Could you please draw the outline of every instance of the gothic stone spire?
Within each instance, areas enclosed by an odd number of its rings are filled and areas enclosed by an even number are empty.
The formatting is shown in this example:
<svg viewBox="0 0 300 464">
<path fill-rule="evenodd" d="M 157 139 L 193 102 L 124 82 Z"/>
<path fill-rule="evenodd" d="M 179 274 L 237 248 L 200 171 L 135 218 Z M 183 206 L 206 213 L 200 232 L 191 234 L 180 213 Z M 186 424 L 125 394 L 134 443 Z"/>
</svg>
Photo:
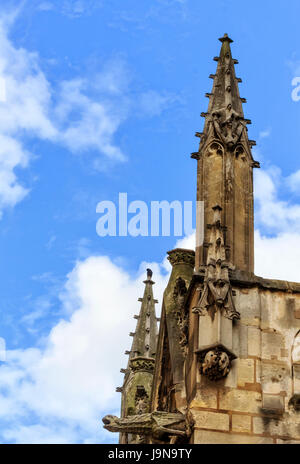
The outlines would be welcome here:
<svg viewBox="0 0 300 464">
<path fill-rule="evenodd" d="M 143 298 L 139 298 L 141 305 L 139 315 L 134 316 L 137 320 L 136 331 L 130 334 L 133 338 L 131 350 L 125 352 L 129 357 L 127 368 L 121 370 L 125 375 L 123 385 L 116 390 L 122 393 L 121 417 L 126 417 L 133 414 L 140 414 L 149 412 L 150 404 L 150 400 L 153 378 L 157 339 L 157 320 L 155 312 L 155 303 L 157 303 L 153 296 L 153 292 L 152 288 L 154 284 L 152 277 L 152 271 L 147 268 L 147 277 L 144 282 L 145 286 Z M 140 438 L 136 436 L 129 437 L 121 434 L 120 443 L 135 443 L 139 442 Z"/>
<path fill-rule="evenodd" d="M 200 114 L 205 117 L 203 133 L 196 133 L 201 139 L 198 152 L 191 154 L 198 161 L 197 192 L 197 201 L 204 201 L 204 224 L 212 223 L 213 217 L 212 207 L 217 204 L 222 207 L 222 221 L 225 227 L 224 232 L 224 238 L 226 257 L 233 267 L 252 273 L 254 268 L 253 253 L 253 188 L 252 169 L 260 165 L 252 158 L 251 147 L 256 143 L 248 139 L 247 124 L 252 122 L 244 118 L 242 103 L 247 101 L 240 97 L 238 83 L 242 81 L 236 77 L 235 70 L 236 60 L 232 58 L 230 45 L 232 41 L 226 33 L 220 40 L 222 44 L 219 57 L 213 58 L 218 62 L 216 74 L 210 76 L 213 80 L 213 88 L 211 94 L 206 94 L 209 98 L 208 112 Z M 196 248 L 196 270 L 206 265 L 207 249 L 207 244 L 209 240 L 209 232 L 204 230 L 204 244 Z M 199 229 L 196 234 L 203 235 Z"/>
<path fill-rule="evenodd" d="M 130 359 L 139 356 L 147 358 L 152 358 L 155 354 L 156 350 L 157 328 L 157 322 L 155 312 L 155 304 L 158 301 L 154 299 L 152 287 L 154 283 L 152 280 L 152 271 L 147 268 L 147 278 L 144 282 L 145 286 L 143 297 L 138 299 L 141 303 L 141 307 L 136 329 L 134 336 L 131 350 Z"/>
</svg>

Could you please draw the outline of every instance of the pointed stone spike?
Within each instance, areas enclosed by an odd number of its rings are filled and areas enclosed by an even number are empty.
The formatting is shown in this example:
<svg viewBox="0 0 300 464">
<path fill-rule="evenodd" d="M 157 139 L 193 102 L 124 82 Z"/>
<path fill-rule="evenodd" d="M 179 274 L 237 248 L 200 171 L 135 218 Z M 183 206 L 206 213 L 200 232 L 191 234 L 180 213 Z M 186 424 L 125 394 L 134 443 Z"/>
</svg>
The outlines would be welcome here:
<svg viewBox="0 0 300 464">
<path fill-rule="evenodd" d="M 219 41 L 223 43 L 226 42 L 231 43 L 234 41 L 230 38 L 229 37 L 227 33 L 224 33 L 224 36 L 220 38 L 219 37 Z"/>
<path fill-rule="evenodd" d="M 213 120 L 214 122 L 214 115 L 219 115 L 223 121 L 231 117 L 243 119 L 244 117 L 242 103 L 244 100 L 240 98 L 238 86 L 239 79 L 236 79 L 234 65 L 237 60 L 232 59 L 230 45 L 233 41 L 226 33 L 224 36 L 219 39 L 222 44 L 218 61 L 217 69 L 215 74 L 211 74 L 209 77 L 213 78 L 213 90 L 205 95 L 209 97 L 209 103 L 207 112 L 202 112 L 200 115 L 206 119 L 203 132 L 207 135 L 210 126 L 209 123 Z"/>
<path fill-rule="evenodd" d="M 151 269 L 147 269 L 147 278 L 143 281 L 145 285 L 144 296 L 138 300 L 141 302 L 141 307 L 139 315 L 136 317 L 137 321 L 136 331 L 129 334 L 133 337 L 130 359 L 132 359 L 137 356 L 145 356 L 147 351 L 144 346 L 148 345 L 152 351 L 156 349 L 157 328 L 157 324 L 155 312 L 155 304 L 159 302 L 153 296 L 153 292 L 152 288 L 154 284 L 152 277 L 153 274 Z"/>
<path fill-rule="evenodd" d="M 195 136 L 199 138 L 201 138 L 203 135 L 203 133 L 201 132 L 195 132 Z"/>
</svg>

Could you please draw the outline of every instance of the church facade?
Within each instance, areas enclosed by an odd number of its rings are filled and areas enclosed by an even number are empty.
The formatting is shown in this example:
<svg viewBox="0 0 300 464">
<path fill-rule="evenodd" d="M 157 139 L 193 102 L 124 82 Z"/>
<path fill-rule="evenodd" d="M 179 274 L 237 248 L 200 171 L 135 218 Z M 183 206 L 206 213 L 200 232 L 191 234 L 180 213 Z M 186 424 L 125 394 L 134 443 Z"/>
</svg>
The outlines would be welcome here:
<svg viewBox="0 0 300 464">
<path fill-rule="evenodd" d="M 236 60 L 232 58 L 230 40 L 226 33 L 220 40 L 222 44 L 219 56 L 214 58 L 217 63 L 216 73 L 209 76 L 213 81 L 207 112 L 201 114 L 205 119 L 203 132 L 195 135 L 200 138 L 199 150 L 191 155 L 197 161 L 197 200 L 204 203 L 204 241 L 193 250 L 177 249 L 167 252 L 172 268 L 170 278 L 164 293 L 158 334 L 153 289 L 152 271 L 148 270 L 139 314 L 131 348 L 122 386 L 117 389 L 122 395 L 120 418 L 107 415 L 103 419 L 105 429 L 120 433 L 120 443 L 183 443 L 208 444 L 222 443 L 239 444 L 300 443 L 300 283 L 267 279 L 254 275 L 253 169 L 260 166 L 252 157 L 251 149 L 255 142 L 248 139 L 247 125 L 252 122 L 244 117 L 242 104 L 246 100 L 240 97 L 238 84 L 242 80 L 235 75 Z M 201 225 L 197 224 L 196 235 L 201 236 Z"/>
</svg>

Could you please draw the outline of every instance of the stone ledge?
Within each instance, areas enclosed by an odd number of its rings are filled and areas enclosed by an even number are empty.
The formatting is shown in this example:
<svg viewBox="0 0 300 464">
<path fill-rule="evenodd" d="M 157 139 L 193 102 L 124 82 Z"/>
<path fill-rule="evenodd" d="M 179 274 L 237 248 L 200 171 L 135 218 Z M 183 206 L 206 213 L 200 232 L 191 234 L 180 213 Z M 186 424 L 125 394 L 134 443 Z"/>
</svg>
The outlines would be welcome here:
<svg viewBox="0 0 300 464">
<path fill-rule="evenodd" d="M 262 288 L 276 291 L 280 290 L 289 293 L 300 293 L 300 283 L 287 281 L 283 280 L 270 279 L 264 278 L 248 272 L 244 271 L 236 270 L 232 270 L 230 273 L 230 281 L 232 285 L 244 287 L 258 287 Z M 203 282 L 203 272 L 199 271 L 195 271 L 192 282 Z"/>
</svg>

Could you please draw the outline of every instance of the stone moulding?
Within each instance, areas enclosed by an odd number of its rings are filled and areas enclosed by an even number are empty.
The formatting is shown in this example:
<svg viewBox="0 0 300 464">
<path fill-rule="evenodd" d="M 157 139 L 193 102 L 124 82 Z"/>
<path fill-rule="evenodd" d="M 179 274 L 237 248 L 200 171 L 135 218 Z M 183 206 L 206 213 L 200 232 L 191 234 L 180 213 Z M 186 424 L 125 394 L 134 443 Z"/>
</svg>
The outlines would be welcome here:
<svg viewBox="0 0 300 464">
<path fill-rule="evenodd" d="M 168 258 L 167 258 L 170 262 L 172 266 L 174 266 L 180 264 L 187 264 L 194 267 L 195 263 L 195 254 L 194 250 L 190 250 L 178 248 L 175 249 L 167 252 L 168 256 Z"/>
<path fill-rule="evenodd" d="M 142 371 L 153 372 L 154 368 L 155 360 L 154 358 L 140 357 L 135 357 L 130 360 L 130 366 L 133 371 Z"/>
</svg>

